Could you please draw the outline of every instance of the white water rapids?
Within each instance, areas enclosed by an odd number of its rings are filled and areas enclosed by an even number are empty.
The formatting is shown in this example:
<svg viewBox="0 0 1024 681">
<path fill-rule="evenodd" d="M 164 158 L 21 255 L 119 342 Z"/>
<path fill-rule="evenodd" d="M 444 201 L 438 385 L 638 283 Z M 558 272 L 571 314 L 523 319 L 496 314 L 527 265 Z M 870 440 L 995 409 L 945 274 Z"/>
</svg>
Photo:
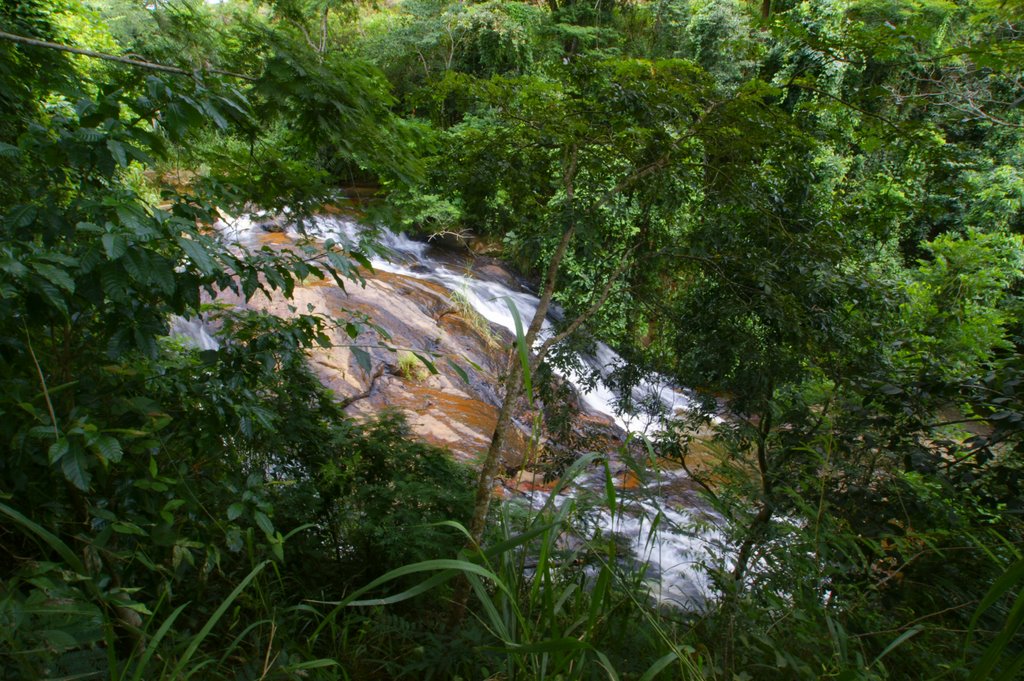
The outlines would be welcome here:
<svg viewBox="0 0 1024 681">
<path fill-rule="evenodd" d="M 634 552 L 637 562 L 647 565 L 646 580 L 655 599 L 689 608 L 701 607 L 710 588 L 703 564 L 721 561 L 723 540 L 714 527 L 716 518 L 710 511 L 693 509 L 691 500 L 685 505 L 662 496 L 658 490 L 677 488 L 684 473 L 674 470 L 655 470 L 641 490 L 621 490 L 619 513 L 597 507 L 588 517 L 605 534 L 620 536 Z M 520 287 L 515 290 L 499 282 L 473 277 L 467 263 L 452 265 L 450 256 L 442 260 L 434 246 L 385 229 L 369 237 L 389 252 L 388 257 L 371 256 L 374 269 L 439 283 L 451 292 L 458 292 L 486 319 L 515 333 L 515 321 L 505 300 L 513 301 L 524 326 L 529 324 L 540 302 L 537 297 Z M 610 416 L 627 432 L 644 435 L 656 429 L 663 415 L 686 409 L 691 402 L 686 393 L 663 380 L 649 379 L 633 389 L 633 404 L 657 404 L 650 412 L 627 413 L 619 410 L 620 397 L 602 381 L 623 361 L 609 346 L 599 342 L 593 354 L 580 356 L 581 364 L 600 378 L 595 382 L 571 372 L 563 377 L 574 385 L 587 409 Z M 305 236 L 334 241 L 367 254 L 371 249 L 360 248 L 364 228 L 353 220 L 338 216 L 319 216 L 312 225 L 306 224 Z M 251 247 L 258 244 L 260 225 L 246 215 L 216 224 L 224 239 Z M 191 338 L 203 349 L 216 348 L 216 342 L 196 320 L 175 320 L 172 332 Z M 556 332 L 556 320 L 560 313 L 557 309 L 544 321 L 538 343 Z M 580 487 L 601 488 L 604 475 L 594 473 L 577 482 Z M 543 492 L 532 492 L 531 504 L 538 507 L 546 498 Z M 291 229 L 285 230 L 292 237 L 304 236 Z"/>
</svg>

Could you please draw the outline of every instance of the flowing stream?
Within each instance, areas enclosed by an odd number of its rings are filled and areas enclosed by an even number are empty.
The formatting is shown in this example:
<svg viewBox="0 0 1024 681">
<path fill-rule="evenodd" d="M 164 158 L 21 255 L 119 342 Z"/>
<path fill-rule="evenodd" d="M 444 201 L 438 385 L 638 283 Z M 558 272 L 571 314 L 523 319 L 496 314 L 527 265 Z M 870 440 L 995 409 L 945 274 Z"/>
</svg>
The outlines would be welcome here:
<svg viewBox="0 0 1024 681">
<path fill-rule="evenodd" d="M 653 470 L 642 486 L 631 490 L 621 489 L 620 512 L 597 508 L 588 516 L 603 532 L 615 534 L 630 546 L 638 562 L 647 565 L 646 578 L 655 599 L 690 608 L 701 607 L 708 589 L 707 577 L 698 564 L 724 554 L 722 538 L 714 528 L 717 519 L 709 509 L 698 509 L 696 494 L 678 492 L 686 483 L 686 475 L 677 470 Z M 505 300 L 513 302 L 524 325 L 528 325 L 539 304 L 538 298 L 521 285 L 514 288 L 496 280 L 473 276 L 471 259 L 388 230 L 373 231 L 371 238 L 389 254 L 370 257 L 374 269 L 434 282 L 462 295 L 482 317 L 515 333 L 515 321 Z M 654 377 L 633 388 L 632 403 L 655 405 L 652 409 L 630 413 L 619 409 L 620 397 L 603 382 L 623 361 L 609 346 L 598 342 L 593 353 L 578 356 L 585 375 L 569 371 L 563 377 L 574 385 L 587 409 L 610 416 L 625 431 L 643 435 L 656 429 L 662 416 L 686 409 L 691 402 L 686 392 Z M 306 236 L 329 239 L 365 253 L 374 250 L 360 247 L 365 229 L 354 220 L 339 216 L 319 216 L 306 229 Z M 245 215 L 217 225 L 225 238 L 249 246 L 257 245 L 262 227 Z M 176 321 L 174 332 L 189 336 L 204 349 L 216 347 L 215 342 L 201 326 L 193 329 L 194 321 Z M 561 311 L 555 308 L 544 322 L 538 343 L 555 333 Z M 603 488 L 603 474 L 595 473 L 577 482 L 579 487 Z M 531 504 L 543 504 L 544 492 L 532 492 Z M 290 236 L 299 237 L 297 232 L 285 230 Z"/>
</svg>

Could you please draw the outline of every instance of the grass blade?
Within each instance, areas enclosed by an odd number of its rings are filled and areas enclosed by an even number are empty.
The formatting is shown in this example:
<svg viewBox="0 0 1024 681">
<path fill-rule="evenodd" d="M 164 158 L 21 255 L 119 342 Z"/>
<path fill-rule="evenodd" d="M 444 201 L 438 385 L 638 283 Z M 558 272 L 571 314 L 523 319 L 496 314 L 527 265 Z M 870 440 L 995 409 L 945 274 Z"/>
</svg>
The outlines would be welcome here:
<svg viewBox="0 0 1024 681">
<path fill-rule="evenodd" d="M 6 515 L 31 533 L 41 539 L 51 548 L 79 575 L 86 576 L 88 572 L 79 557 L 62 541 L 55 535 L 22 514 L 5 504 L 0 503 L 0 513 Z"/>
<path fill-rule="evenodd" d="M 235 588 L 214 612 L 203 627 L 193 638 L 181 659 L 177 663 L 171 673 L 169 678 L 189 678 L 197 669 L 192 670 L 189 674 L 182 675 L 185 666 L 189 663 L 199 647 L 232 604 L 249 584 L 271 561 L 265 560 L 255 567 Z"/>
<path fill-rule="evenodd" d="M 882 660 L 887 655 L 900 645 L 920 632 L 924 628 L 919 625 L 913 627 L 896 638 L 873 660 L 870 666 L 872 668 Z"/>
<path fill-rule="evenodd" d="M 152 638 L 146 645 L 144 653 L 135 668 L 134 672 L 131 677 L 132 681 L 141 681 L 152 657 L 155 653 L 161 641 L 171 629 L 175 621 L 188 604 L 187 602 L 179 606 L 166 618 Z"/>
<path fill-rule="evenodd" d="M 678 652 L 673 651 L 656 660 L 645 672 L 638 681 L 651 681 L 662 671 L 675 661 L 678 657 Z"/>
<path fill-rule="evenodd" d="M 512 315 L 515 327 L 517 352 L 522 366 L 524 386 L 528 401 L 532 407 L 533 401 L 532 381 L 529 362 L 529 348 L 526 347 L 525 335 L 522 320 L 515 304 L 510 297 L 506 296 L 504 299 Z"/>
<path fill-rule="evenodd" d="M 620 681 L 620 677 L 612 664 L 605 654 L 598 650 L 594 650 L 598 660 L 599 665 L 604 669 L 608 676 L 609 681 Z"/>
</svg>

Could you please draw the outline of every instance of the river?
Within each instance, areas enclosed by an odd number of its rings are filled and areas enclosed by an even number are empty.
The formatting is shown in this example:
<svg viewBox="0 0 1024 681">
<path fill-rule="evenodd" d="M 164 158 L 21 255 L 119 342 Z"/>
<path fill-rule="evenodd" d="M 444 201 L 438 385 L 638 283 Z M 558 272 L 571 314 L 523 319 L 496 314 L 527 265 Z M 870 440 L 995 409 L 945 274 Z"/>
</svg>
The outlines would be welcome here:
<svg viewBox="0 0 1024 681">
<path fill-rule="evenodd" d="M 636 563 L 646 565 L 645 578 L 655 599 L 687 608 L 700 608 L 710 588 L 704 563 L 720 563 L 724 554 L 722 535 L 715 529 L 719 519 L 703 503 L 683 471 L 654 464 L 639 477 L 622 465 L 617 470 L 618 512 L 595 505 L 588 516 L 595 529 L 618 536 L 634 551 Z M 508 277 L 486 277 L 475 271 L 471 253 L 458 253 L 384 229 L 370 233 L 381 251 L 370 257 L 374 270 L 438 284 L 450 292 L 458 292 L 484 319 L 514 333 L 515 321 L 506 301 L 512 301 L 525 325 L 531 320 L 540 302 L 526 286 Z M 654 410 L 630 413 L 619 408 L 622 402 L 614 390 L 603 382 L 624 360 L 605 344 L 598 342 L 592 353 L 578 356 L 584 374 L 568 372 L 562 376 L 574 386 L 585 409 L 610 417 L 623 430 L 638 438 L 655 431 L 664 415 L 687 409 L 691 400 L 686 392 L 655 376 L 633 389 L 632 404 L 654 404 Z M 379 250 L 359 247 L 368 231 L 352 218 L 327 214 L 306 225 L 305 236 L 337 242 L 365 253 Z M 217 225 L 224 238 L 252 248 L 266 235 L 260 224 L 245 215 Z M 174 332 L 193 338 L 205 350 L 216 346 L 216 340 L 195 320 L 176 320 Z M 573 494 L 604 488 L 604 472 L 594 472 L 581 477 Z M 556 307 L 544 322 L 538 344 L 554 333 L 561 313 Z M 519 492 L 525 501 L 536 506 L 547 500 L 542 488 Z M 285 234 L 294 239 L 304 236 L 286 227 Z"/>
</svg>

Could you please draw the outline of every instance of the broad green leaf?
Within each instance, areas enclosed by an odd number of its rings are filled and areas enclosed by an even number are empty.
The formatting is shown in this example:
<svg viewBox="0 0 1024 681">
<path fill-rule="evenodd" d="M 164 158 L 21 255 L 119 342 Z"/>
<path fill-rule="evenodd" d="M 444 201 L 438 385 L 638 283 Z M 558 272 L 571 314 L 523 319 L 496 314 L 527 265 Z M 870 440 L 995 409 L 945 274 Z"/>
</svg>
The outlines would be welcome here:
<svg viewBox="0 0 1024 681">
<path fill-rule="evenodd" d="M 229 521 L 233 521 L 240 517 L 244 513 L 245 505 L 240 502 L 235 502 L 230 505 L 227 510 L 227 517 Z"/>
<path fill-rule="evenodd" d="M 88 491 L 89 485 L 91 481 L 91 476 L 88 471 L 88 462 L 83 452 L 77 448 L 73 448 L 70 452 L 65 455 L 61 460 L 61 465 L 65 478 L 81 491 Z"/>
<path fill-rule="evenodd" d="M 208 250 L 200 243 L 196 240 L 183 237 L 179 237 L 177 241 L 179 245 L 189 258 L 202 273 L 208 276 L 216 273 L 218 269 Z"/>
<path fill-rule="evenodd" d="M 56 286 L 68 292 L 74 292 L 75 288 L 75 280 L 64 270 L 54 266 L 40 263 L 33 263 L 32 268 L 41 275 Z"/>
<path fill-rule="evenodd" d="M 362 348 L 353 345 L 350 349 L 358 364 L 368 375 L 372 369 L 372 363 L 371 358 L 368 352 Z"/>
<path fill-rule="evenodd" d="M 107 257 L 111 260 L 115 260 L 121 257 L 127 249 L 127 241 L 120 235 L 109 233 L 105 233 L 101 238 L 102 243 Z"/>
<path fill-rule="evenodd" d="M 61 652 L 68 650 L 77 646 L 78 642 L 75 637 L 66 631 L 55 629 L 44 630 L 38 633 L 41 639 L 45 641 L 48 647 L 56 651 Z"/>
<path fill-rule="evenodd" d="M 106 145 L 117 163 L 122 168 L 127 167 L 128 162 L 124 145 L 120 142 L 111 138 L 107 140 Z"/>
<path fill-rule="evenodd" d="M 130 156 L 137 161 L 146 166 L 151 166 L 156 163 L 155 159 L 144 151 L 133 145 L 129 144 L 125 144 L 124 147 L 128 154 Z"/>
<path fill-rule="evenodd" d="M 269 537 L 271 550 L 275 558 L 282 562 L 284 561 L 284 549 L 283 551 L 284 543 L 281 534 L 278 532 L 271 537 Z"/>
<path fill-rule="evenodd" d="M 101 435 L 91 444 L 95 451 L 103 458 L 111 462 L 116 463 L 121 461 L 123 454 L 122 448 L 120 442 L 115 438 L 108 435 Z"/>
<path fill-rule="evenodd" d="M 19 278 L 25 276 L 29 271 L 25 265 L 11 257 L 0 258 L 0 270 L 9 274 L 13 277 Z"/>
<path fill-rule="evenodd" d="M 227 128 L 228 124 L 225 118 L 211 101 L 205 98 L 202 102 L 202 108 L 213 120 L 218 129 L 223 130 Z"/>
<path fill-rule="evenodd" d="M 266 514 L 258 510 L 254 512 L 254 520 L 259 527 L 267 536 L 272 537 L 274 534 L 274 527 L 272 522 Z"/>
<path fill-rule="evenodd" d="M 131 204 L 120 204 L 115 206 L 115 212 L 121 224 L 132 229 L 139 238 L 148 239 L 153 235 L 152 228 L 146 224 L 146 220 L 145 216 L 137 205 Z"/>
<path fill-rule="evenodd" d="M 145 536 L 146 534 L 144 530 L 136 524 L 127 522 L 116 522 L 111 525 L 114 531 L 120 534 L 130 535 Z"/>
<path fill-rule="evenodd" d="M 21 228 L 31 225 L 35 220 L 38 212 L 36 207 L 31 205 L 17 205 L 7 213 L 6 220 L 15 228 Z"/>
<path fill-rule="evenodd" d="M 83 128 L 78 128 L 77 137 L 81 140 L 87 142 L 97 142 L 105 138 L 105 134 L 104 133 L 94 128 Z"/>
<path fill-rule="evenodd" d="M 126 303 L 130 301 L 131 297 L 129 293 L 129 285 L 127 273 L 123 269 L 116 267 L 112 267 L 102 271 L 100 277 L 101 284 L 104 294 L 112 301 L 122 303 Z M 127 332 L 123 329 L 119 331 L 122 335 Z"/>
<path fill-rule="evenodd" d="M 70 448 L 69 442 L 66 438 L 62 437 L 59 440 L 49 447 L 48 454 L 49 463 L 52 464 L 56 463 L 62 459 L 69 452 Z"/>
</svg>

